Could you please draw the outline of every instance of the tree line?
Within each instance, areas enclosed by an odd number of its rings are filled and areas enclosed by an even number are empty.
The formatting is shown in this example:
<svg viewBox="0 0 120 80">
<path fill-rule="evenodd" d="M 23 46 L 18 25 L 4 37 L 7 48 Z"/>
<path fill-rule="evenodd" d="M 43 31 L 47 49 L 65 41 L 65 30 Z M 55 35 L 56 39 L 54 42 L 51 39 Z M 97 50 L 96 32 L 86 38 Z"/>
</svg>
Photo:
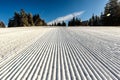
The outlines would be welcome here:
<svg viewBox="0 0 120 80">
<path fill-rule="evenodd" d="M 56 23 L 54 23 L 51 25 L 49 26 L 68 26 L 66 25 L 71 26 L 78 26 L 82 25 L 81 19 L 76 18 L 78 17 L 73 17 L 73 19 L 71 19 L 68 23 L 68 24 L 64 21 Z"/>
<path fill-rule="evenodd" d="M 43 26 L 47 25 L 45 21 L 40 18 L 39 14 L 32 15 L 31 13 L 26 13 L 22 8 L 20 12 L 21 13 L 15 12 L 13 18 L 9 19 L 8 27 L 14 27 L 27 26 Z"/>
<path fill-rule="evenodd" d="M 90 19 L 85 21 L 81 21 L 81 19 L 75 18 L 75 17 L 69 21 L 68 20 L 68 25 L 66 22 L 66 25 L 71 26 L 120 26 L 120 1 L 118 0 L 109 0 L 104 9 L 104 13 L 103 11 L 100 16 L 94 15 L 94 13 Z M 54 26 L 56 26 L 55 24 Z"/>
<path fill-rule="evenodd" d="M 100 16 L 94 15 L 89 19 L 89 25 L 92 26 L 120 26 L 120 1 L 118 0 L 109 0 L 104 9 L 104 10 L 103 14 L 102 12 Z"/>
<path fill-rule="evenodd" d="M 15 12 L 13 17 L 9 19 L 8 26 L 9 27 L 16 27 L 29 26 L 46 26 L 47 24 L 44 20 L 40 18 L 39 14 L 32 15 L 31 13 L 26 13 L 22 8 L 19 13 L 17 12 Z M 0 27 L 5 27 L 5 25 L 1 20 L 0 23 Z"/>
<path fill-rule="evenodd" d="M 48 26 L 66 26 L 66 24 L 63 20 L 62 22 L 54 23 L 51 25 Z"/>
<path fill-rule="evenodd" d="M 105 5 L 104 12 L 102 12 L 100 16 L 95 15 L 93 14 L 91 18 L 89 20 L 83 21 L 82 20 L 77 18 L 78 17 L 75 17 L 69 21 L 68 22 L 67 24 L 65 21 L 64 21 L 57 23 L 52 24 L 51 26 L 67 26 L 65 25 L 72 26 L 120 26 L 120 1 L 116 0 L 109 0 L 107 4 Z M 8 26 L 8 27 L 12 27 L 27 26 L 47 26 L 46 22 L 42 19 L 40 18 L 39 14 L 32 15 L 31 13 L 26 13 L 22 8 L 20 12 L 21 13 L 15 12 L 13 18 L 9 19 Z M 5 27 L 5 25 L 1 20 L 0 22 L 0 26 Z"/>
</svg>

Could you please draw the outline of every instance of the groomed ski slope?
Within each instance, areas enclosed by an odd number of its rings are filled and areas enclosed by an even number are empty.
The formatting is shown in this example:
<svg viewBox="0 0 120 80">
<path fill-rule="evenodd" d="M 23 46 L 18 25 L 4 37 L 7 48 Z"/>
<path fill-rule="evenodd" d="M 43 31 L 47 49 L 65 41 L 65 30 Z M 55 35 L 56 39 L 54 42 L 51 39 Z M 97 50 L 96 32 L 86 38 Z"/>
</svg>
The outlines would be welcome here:
<svg viewBox="0 0 120 80">
<path fill-rule="evenodd" d="M 31 44 L 33 43 L 40 37 L 45 33 L 51 29 L 48 30 L 46 27 L 46 29 L 41 27 L 40 28 L 34 27 L 28 28 L 30 27 L 20 27 L 22 28 L 18 27 L 20 28 L 0 28 L 0 63 L 7 59 L 12 57 L 13 55 L 13 57 L 27 47 Z"/>
<path fill-rule="evenodd" d="M 16 29 L 16 28 L 11 29 L 11 31 L 5 31 L 6 29 L 3 30 L 3 32 L 0 32 L 0 40 L 2 35 L 10 35 L 9 33 L 16 35 L 16 30 L 19 30 L 17 31 L 17 35 L 21 35 L 18 33 L 25 34 L 23 35 L 22 36 L 25 38 L 20 38 L 20 41 L 26 39 L 28 44 L 24 44 L 24 40 L 20 45 L 26 45 L 27 46 L 16 54 L 13 51 L 11 55 L 15 54 L 12 57 L 10 56 L 1 62 L 0 67 L 0 80 L 120 80 L 120 28 L 114 27 L 71 27 L 67 28 L 63 27 L 53 27 L 51 28 L 22 28 L 22 31 L 20 30 L 21 28 Z M 32 34 L 26 37 L 25 33 L 26 34 L 30 33 L 29 32 L 29 30 Z M 8 42 L 12 39 L 6 39 L 3 41 Z M 18 41 L 15 43 L 19 43 L 19 38 L 15 36 Z M 5 52 L 3 56 L 6 56 Z M 28 37 L 31 39 L 29 41 Z M 32 32 L 30 31 L 35 30 Z M 26 33 L 23 32 L 25 31 Z M 0 51 L 1 53 L 1 48 Z"/>
</svg>

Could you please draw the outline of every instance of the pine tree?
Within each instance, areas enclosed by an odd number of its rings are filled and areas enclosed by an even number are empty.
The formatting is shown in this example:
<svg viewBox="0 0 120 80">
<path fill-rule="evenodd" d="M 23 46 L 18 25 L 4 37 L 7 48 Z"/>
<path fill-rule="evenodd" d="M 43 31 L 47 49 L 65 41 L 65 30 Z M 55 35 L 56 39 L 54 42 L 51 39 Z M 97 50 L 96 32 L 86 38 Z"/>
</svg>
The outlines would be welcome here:
<svg viewBox="0 0 120 80">
<path fill-rule="evenodd" d="M 5 25 L 1 20 L 0 23 L 0 27 L 3 27 L 1 28 L 5 27 Z"/>
<path fill-rule="evenodd" d="M 20 15 L 21 15 L 20 18 L 21 16 L 20 22 L 20 26 L 29 26 L 28 19 L 26 12 L 22 9 L 21 8 Z"/>
<path fill-rule="evenodd" d="M 28 16 L 28 22 L 29 26 L 34 26 L 33 18 L 32 14 L 29 13 Z"/>
<path fill-rule="evenodd" d="M 81 19 L 76 18 L 75 22 L 75 26 L 81 26 L 82 24 L 82 23 Z"/>
<path fill-rule="evenodd" d="M 68 26 L 72 26 L 72 24 L 70 20 L 68 23 Z"/>
<path fill-rule="evenodd" d="M 59 22 L 58 21 L 57 26 L 61 26 L 63 25 Z"/>
<path fill-rule="evenodd" d="M 14 14 L 14 26 L 19 26 L 20 24 L 20 14 L 16 12 Z"/>
<path fill-rule="evenodd" d="M 37 14 L 33 16 L 33 21 L 35 26 L 46 26 L 47 25 L 44 20 L 41 19 L 39 15 L 40 14 Z"/>
<path fill-rule="evenodd" d="M 120 25 L 120 2 L 119 4 L 118 0 L 108 0 L 110 1 L 106 4 L 103 17 L 102 18 L 103 25 L 111 26 L 114 25 Z"/>
<path fill-rule="evenodd" d="M 10 18 L 8 23 L 8 27 L 16 27 L 14 26 L 14 20 L 12 18 L 11 19 Z M 16 26 L 17 27 L 17 26 Z"/>
<path fill-rule="evenodd" d="M 66 24 L 63 20 L 62 25 L 62 26 L 66 26 Z"/>
<path fill-rule="evenodd" d="M 95 24 L 95 17 L 93 13 L 92 18 L 89 19 L 89 24 L 90 26 L 94 26 Z"/>
<path fill-rule="evenodd" d="M 88 25 L 91 26 L 92 26 L 92 19 L 90 18 L 88 22 Z"/>
<path fill-rule="evenodd" d="M 75 18 L 74 16 L 71 22 L 72 25 L 70 26 L 75 26 Z"/>
<path fill-rule="evenodd" d="M 81 19 L 80 19 L 73 17 L 73 19 L 72 19 L 68 22 L 68 26 L 81 26 L 82 24 Z"/>
<path fill-rule="evenodd" d="M 16 27 L 20 26 L 20 14 L 16 12 L 14 13 L 14 17 L 10 19 L 9 20 L 8 27 Z"/>
<path fill-rule="evenodd" d="M 92 19 L 91 17 L 89 20 L 88 25 L 91 26 L 100 26 L 101 25 L 101 21 L 100 17 L 96 15 L 95 17 L 93 13 Z"/>
</svg>

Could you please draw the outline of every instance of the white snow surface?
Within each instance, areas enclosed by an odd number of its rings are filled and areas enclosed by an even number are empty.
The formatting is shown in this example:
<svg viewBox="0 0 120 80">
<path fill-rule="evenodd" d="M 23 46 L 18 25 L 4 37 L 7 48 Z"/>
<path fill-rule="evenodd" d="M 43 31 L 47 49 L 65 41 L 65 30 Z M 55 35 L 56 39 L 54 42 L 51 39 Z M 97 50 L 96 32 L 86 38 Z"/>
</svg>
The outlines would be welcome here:
<svg viewBox="0 0 120 80">
<path fill-rule="evenodd" d="M 0 80 L 120 80 L 120 28 L 118 27 L 27 27 L 25 28 L 0 28 L 0 53 L 1 57 L 0 62 Z"/>
<path fill-rule="evenodd" d="M 44 28 L 44 29 L 40 27 L 41 28 L 33 27 L 29 28 L 31 27 L 22 27 L 20 28 L 0 28 L 0 63 L 7 59 L 8 58 L 12 57 L 10 56 L 15 56 L 16 54 L 20 52 L 31 44 L 33 43 L 47 31 L 49 31 L 49 30 Z"/>
</svg>

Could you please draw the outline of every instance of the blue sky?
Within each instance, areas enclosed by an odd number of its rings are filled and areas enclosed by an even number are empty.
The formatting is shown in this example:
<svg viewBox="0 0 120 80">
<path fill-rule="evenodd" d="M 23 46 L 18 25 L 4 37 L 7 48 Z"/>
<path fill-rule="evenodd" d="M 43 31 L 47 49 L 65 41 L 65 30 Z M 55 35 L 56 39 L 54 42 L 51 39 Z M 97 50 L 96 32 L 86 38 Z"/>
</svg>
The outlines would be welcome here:
<svg viewBox="0 0 120 80">
<path fill-rule="evenodd" d="M 68 15 L 69 14 L 73 14 L 71 13 L 83 11 L 85 12 L 81 15 L 77 17 L 79 17 L 83 20 L 85 20 L 89 19 L 92 15 L 94 13 L 96 15 L 100 15 L 101 12 L 103 12 L 104 8 L 105 5 L 108 0 L 0 0 L 0 20 L 4 21 L 6 25 L 7 25 L 9 18 L 12 18 L 15 11 L 19 12 L 21 8 L 22 9 L 23 9 L 27 12 L 29 12 L 33 14 L 38 14 L 36 13 L 40 14 L 41 18 L 45 20 L 47 22 L 49 22 L 59 17 Z"/>
</svg>

